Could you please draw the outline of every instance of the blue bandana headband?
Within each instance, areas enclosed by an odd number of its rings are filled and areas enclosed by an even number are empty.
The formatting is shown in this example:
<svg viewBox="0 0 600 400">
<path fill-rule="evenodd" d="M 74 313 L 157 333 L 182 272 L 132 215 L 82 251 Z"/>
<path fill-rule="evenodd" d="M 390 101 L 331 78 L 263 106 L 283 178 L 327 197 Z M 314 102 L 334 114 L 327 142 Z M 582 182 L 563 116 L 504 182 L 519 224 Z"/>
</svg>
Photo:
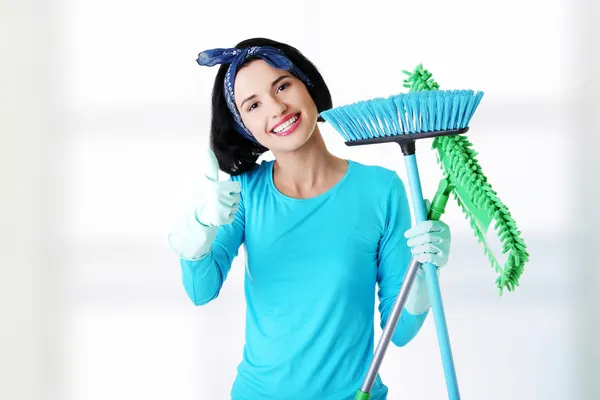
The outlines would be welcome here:
<svg viewBox="0 0 600 400">
<path fill-rule="evenodd" d="M 259 57 L 268 63 L 271 67 L 282 70 L 287 70 L 304 82 L 308 86 L 312 86 L 312 84 L 306 75 L 290 61 L 282 51 L 276 48 L 268 46 L 255 46 L 243 49 L 231 48 L 218 48 L 204 51 L 199 54 L 197 60 L 198 64 L 202 66 L 214 66 L 218 64 L 231 63 L 225 76 L 224 83 L 224 93 L 228 107 L 234 118 L 236 125 L 235 127 L 238 132 L 250 140 L 257 142 L 253 136 L 243 123 L 234 101 L 234 80 L 238 69 L 250 56 Z"/>
</svg>

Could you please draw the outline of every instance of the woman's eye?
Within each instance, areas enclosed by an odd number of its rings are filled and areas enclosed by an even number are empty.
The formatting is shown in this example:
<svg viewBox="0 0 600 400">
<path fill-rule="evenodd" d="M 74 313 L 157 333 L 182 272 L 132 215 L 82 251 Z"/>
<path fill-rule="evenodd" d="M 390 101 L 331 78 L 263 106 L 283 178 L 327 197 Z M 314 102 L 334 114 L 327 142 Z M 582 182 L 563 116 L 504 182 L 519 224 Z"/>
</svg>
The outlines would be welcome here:
<svg viewBox="0 0 600 400">
<path fill-rule="evenodd" d="M 290 85 L 289 83 L 285 83 L 279 87 L 278 90 L 278 91 L 282 89 L 283 88 L 285 89 L 286 88 Z"/>
<path fill-rule="evenodd" d="M 291 85 L 289 84 L 291 83 L 287 82 L 278 87 L 277 92 L 284 90 L 288 87 Z M 251 112 L 254 108 L 257 108 L 254 106 L 258 106 L 258 103 L 253 103 L 247 110 L 247 112 Z"/>
</svg>

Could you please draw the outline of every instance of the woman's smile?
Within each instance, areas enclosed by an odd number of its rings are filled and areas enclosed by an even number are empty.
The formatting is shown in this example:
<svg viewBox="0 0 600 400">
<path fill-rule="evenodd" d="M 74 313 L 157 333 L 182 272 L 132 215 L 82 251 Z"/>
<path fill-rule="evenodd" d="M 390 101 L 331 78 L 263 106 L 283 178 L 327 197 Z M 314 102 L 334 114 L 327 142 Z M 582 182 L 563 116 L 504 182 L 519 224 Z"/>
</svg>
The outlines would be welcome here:
<svg viewBox="0 0 600 400">
<path fill-rule="evenodd" d="M 270 132 L 278 136 L 286 136 L 294 132 L 299 125 L 301 121 L 301 114 L 297 113 L 287 120 L 281 124 L 278 125 Z"/>
</svg>

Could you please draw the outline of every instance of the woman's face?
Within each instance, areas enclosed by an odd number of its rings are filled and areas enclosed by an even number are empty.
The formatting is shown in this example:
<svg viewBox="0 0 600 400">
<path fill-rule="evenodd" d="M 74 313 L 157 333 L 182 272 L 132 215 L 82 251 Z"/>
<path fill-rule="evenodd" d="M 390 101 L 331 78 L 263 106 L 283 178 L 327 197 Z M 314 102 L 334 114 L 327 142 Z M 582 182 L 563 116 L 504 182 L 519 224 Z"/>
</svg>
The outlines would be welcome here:
<svg viewBox="0 0 600 400">
<path fill-rule="evenodd" d="M 274 152 L 287 152 L 296 150 L 304 144 L 311 136 L 316 127 L 318 111 L 304 83 L 288 71 L 273 68 L 262 60 L 253 60 L 238 71 L 234 84 L 235 102 L 244 124 L 257 140 L 262 145 Z"/>
</svg>

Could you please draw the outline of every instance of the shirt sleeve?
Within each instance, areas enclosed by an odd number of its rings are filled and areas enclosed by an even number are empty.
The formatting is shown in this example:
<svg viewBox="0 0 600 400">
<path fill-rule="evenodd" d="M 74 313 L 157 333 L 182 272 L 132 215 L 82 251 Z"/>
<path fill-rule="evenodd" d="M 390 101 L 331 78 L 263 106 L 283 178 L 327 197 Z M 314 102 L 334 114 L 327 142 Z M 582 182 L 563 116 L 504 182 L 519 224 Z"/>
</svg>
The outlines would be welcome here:
<svg viewBox="0 0 600 400">
<path fill-rule="evenodd" d="M 399 176 L 394 172 L 387 192 L 385 230 L 380 243 L 378 257 L 378 267 L 377 280 L 379 288 L 378 293 L 381 328 L 384 329 L 398 295 L 411 258 L 411 253 L 404 234 L 411 226 L 411 215 L 406 191 L 403 183 Z M 404 346 L 414 338 L 421 328 L 429 311 L 416 315 L 410 314 L 407 310 L 403 309 L 392 337 L 392 342 L 398 346 Z"/>
<path fill-rule="evenodd" d="M 200 259 L 196 260 L 188 260 L 180 257 L 180 264 L 182 271 L 182 279 L 183 285 L 189 297 L 196 306 L 204 305 L 217 298 L 230 270 L 233 260 L 238 254 L 239 248 L 244 241 L 245 222 L 244 194 L 242 189 L 237 213 L 231 223 L 219 227 L 209 253 Z M 231 177 L 230 180 L 238 180 L 238 177 Z"/>
</svg>

